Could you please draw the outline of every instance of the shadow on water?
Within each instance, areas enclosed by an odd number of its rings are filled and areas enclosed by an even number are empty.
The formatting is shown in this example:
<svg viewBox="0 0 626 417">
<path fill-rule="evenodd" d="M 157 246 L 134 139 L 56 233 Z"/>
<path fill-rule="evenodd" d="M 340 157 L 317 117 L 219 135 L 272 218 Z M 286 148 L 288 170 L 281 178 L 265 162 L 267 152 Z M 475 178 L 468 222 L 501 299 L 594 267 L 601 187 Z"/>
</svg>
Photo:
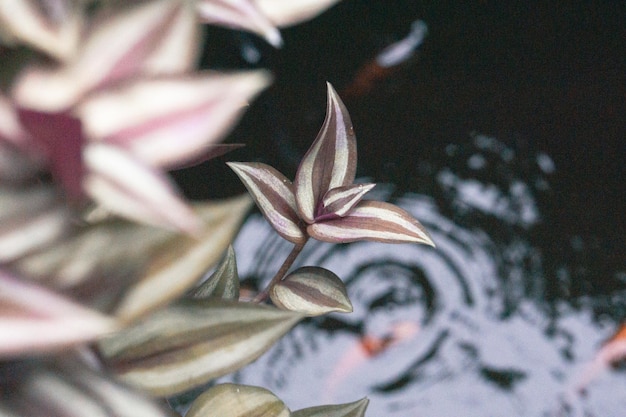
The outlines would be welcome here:
<svg viewBox="0 0 626 417">
<path fill-rule="evenodd" d="M 348 402 L 367 395 L 371 400 L 368 417 L 468 416 L 601 417 L 622 415 L 626 407 L 626 376 L 623 368 L 599 370 L 591 367 L 602 345 L 626 320 L 626 277 L 623 205 L 623 153 L 618 152 L 626 134 L 625 64 L 617 58 L 626 55 L 625 8 L 614 1 L 587 11 L 583 6 L 529 6 L 524 2 L 423 3 L 399 0 L 384 2 L 346 0 L 318 19 L 284 31 L 285 49 L 276 52 L 252 36 L 212 28 L 208 33 L 215 53 L 204 58 L 212 67 L 269 67 L 278 80 L 250 109 L 230 140 L 248 144 L 225 159 L 268 162 L 292 178 L 299 160 L 317 133 L 325 108 L 324 81 L 331 81 L 344 97 L 358 135 L 360 176 L 394 185 L 378 186 L 375 192 L 412 212 L 431 231 L 437 250 L 420 246 L 361 243 L 338 246 L 309 241 L 298 265 L 318 265 L 332 270 L 347 283 L 355 313 L 307 320 L 278 343 L 269 353 L 231 378 L 239 382 L 267 386 L 293 409 L 329 402 Z M 235 243 L 241 277 L 253 286 L 273 275 L 290 249 L 257 214 L 248 219 Z M 353 92 L 355 74 L 386 45 L 403 37 L 414 19 L 424 19 L 429 26 L 429 36 L 413 60 L 360 95 Z M 210 163 L 194 171 L 176 173 L 185 190 L 192 197 L 222 196 L 244 191 L 233 174 L 220 164 Z M 209 182 L 213 188 L 203 189 L 207 177 L 225 179 Z M 244 57 L 245 50 L 256 52 L 254 60 Z"/>
</svg>

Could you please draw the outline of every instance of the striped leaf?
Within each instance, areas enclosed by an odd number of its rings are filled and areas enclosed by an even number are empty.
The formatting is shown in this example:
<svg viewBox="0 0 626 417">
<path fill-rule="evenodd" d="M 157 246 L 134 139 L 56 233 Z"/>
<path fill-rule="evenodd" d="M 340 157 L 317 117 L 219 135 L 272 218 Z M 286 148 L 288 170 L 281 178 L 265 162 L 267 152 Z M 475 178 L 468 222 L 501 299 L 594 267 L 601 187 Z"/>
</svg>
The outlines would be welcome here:
<svg viewBox="0 0 626 417">
<path fill-rule="evenodd" d="M 341 218 L 313 224 L 307 227 L 307 231 L 311 237 L 322 241 L 336 243 L 345 243 L 364 240 L 391 243 L 405 243 L 412 242 L 435 246 L 423 226 L 406 211 L 390 203 L 374 201 L 363 201 L 346 216 Z"/>
<path fill-rule="evenodd" d="M 274 304 L 283 309 L 298 312 L 310 316 L 316 316 L 332 312 L 352 312 L 352 305 L 348 297 L 345 284 L 332 272 L 322 267 L 301 267 L 287 276 L 270 290 L 270 296 Z"/>
<path fill-rule="evenodd" d="M 128 150 L 153 167 L 177 168 L 202 158 L 211 152 L 211 147 L 225 136 L 242 115 L 248 102 L 270 83 L 270 76 L 266 71 L 236 71 L 230 74 L 204 73 L 193 75 L 145 78 L 114 88 L 110 88 L 91 95 L 79 105 L 76 111 L 83 123 L 85 134 L 90 140 L 113 144 Z"/>
<path fill-rule="evenodd" d="M 237 269 L 235 253 L 233 247 L 229 245 L 227 251 L 222 260 L 213 273 L 200 285 L 191 292 L 191 298 L 197 298 L 218 297 L 235 300 L 239 299 L 239 278 Z"/>
<path fill-rule="evenodd" d="M 232 162 L 227 164 L 240 178 L 252 196 L 262 213 L 275 230 L 284 238 L 289 241 L 298 244 L 306 241 L 306 236 L 300 225 L 300 220 L 297 213 L 292 183 L 283 175 L 272 167 L 261 163 L 236 163 Z"/>
<path fill-rule="evenodd" d="M 249 197 L 246 195 L 224 201 L 203 203 L 193 207 L 204 226 L 200 235 L 193 237 L 178 235 L 171 238 L 151 253 L 151 260 L 140 274 L 137 284 L 127 290 L 116 311 L 117 316 L 128 321 L 164 305 L 180 297 L 201 278 L 204 273 L 218 261 L 220 255 L 232 240 L 251 204 Z M 235 290 L 233 281 L 235 277 L 231 277 L 228 284 L 224 284 L 224 292 L 233 295 Z"/>
<path fill-rule="evenodd" d="M 228 384 L 220 384 L 212 387 L 197 398 L 192 404 L 185 417 L 289 417 L 290 413 L 288 409 L 282 401 L 269 391 L 263 388 L 252 386 L 241 385 L 226 383 Z"/>
<path fill-rule="evenodd" d="M 234 371 L 256 359 L 301 319 L 302 315 L 266 306 L 212 298 L 204 299 L 186 300 L 155 312 L 135 325 L 104 340 L 100 344 L 101 352 L 118 375 L 125 381 L 157 396 L 168 396 L 182 392 Z"/>
<path fill-rule="evenodd" d="M 197 46 L 198 27 L 193 8 L 183 0 L 158 0 L 147 2 L 136 2 L 130 5 L 108 9 L 90 23 L 90 29 L 78 49 L 79 53 L 65 65 L 57 68 L 30 68 L 22 73 L 14 89 L 14 95 L 21 106 L 42 111 L 60 111 L 72 107 L 90 91 L 137 75 L 170 74 L 185 72 L 193 68 L 198 53 Z"/>
<path fill-rule="evenodd" d="M 257 5 L 266 16 L 279 27 L 294 25 L 313 18 L 338 2 L 340 0 L 256 0 Z"/>
<path fill-rule="evenodd" d="M 362 399 L 351 403 L 335 405 L 330 405 L 318 406 L 299 410 L 292 413 L 290 417 L 364 417 L 369 401 L 366 397 Z"/>
<path fill-rule="evenodd" d="M 355 176 L 357 159 L 356 140 L 351 120 L 346 108 L 332 86 L 328 84 L 328 98 L 326 116 L 323 125 L 310 149 L 306 153 L 297 171 L 294 183 L 296 192 L 296 201 L 301 218 L 310 224 L 314 222 L 317 212 L 321 206 L 324 195 L 331 189 L 353 184 Z"/>
<path fill-rule="evenodd" d="M 199 0 L 196 5 L 201 21 L 205 23 L 214 24 L 236 29 L 249 31 L 263 37 L 271 45 L 278 48 L 282 46 L 283 42 L 280 33 L 271 20 L 259 10 L 255 0 Z"/>
<path fill-rule="evenodd" d="M 59 294 L 53 292 L 41 286 L 31 283 L 0 270 L 0 341 L 0 358 L 12 357 L 37 353 L 53 351 L 96 339 L 115 330 L 117 326 L 114 320 L 95 311 L 82 306 Z"/>
<path fill-rule="evenodd" d="M 323 209 L 321 213 L 317 215 L 315 221 L 318 222 L 327 219 L 331 219 L 344 216 L 360 202 L 365 194 L 374 188 L 375 184 L 353 184 L 347 186 L 339 187 L 329 190 L 324 197 L 322 203 Z"/>
<path fill-rule="evenodd" d="M 87 174 L 83 181 L 83 186 L 87 194 L 103 207 L 121 216 L 137 221 L 158 226 L 180 230 L 190 234 L 197 233 L 200 228 L 200 223 L 195 215 L 182 199 L 171 181 L 163 174 L 149 167 L 139 160 L 118 147 L 104 144 L 97 143 L 86 146 L 83 152 Z"/>
</svg>

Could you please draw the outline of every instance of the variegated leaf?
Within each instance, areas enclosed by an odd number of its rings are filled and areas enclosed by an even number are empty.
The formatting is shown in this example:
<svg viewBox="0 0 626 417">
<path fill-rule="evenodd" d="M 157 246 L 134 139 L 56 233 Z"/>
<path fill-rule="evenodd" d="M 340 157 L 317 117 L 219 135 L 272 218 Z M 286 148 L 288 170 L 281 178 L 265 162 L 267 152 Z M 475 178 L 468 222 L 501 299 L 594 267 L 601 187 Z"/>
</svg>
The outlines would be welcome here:
<svg viewBox="0 0 626 417">
<path fill-rule="evenodd" d="M 283 42 L 279 31 L 269 19 L 258 8 L 254 0 L 198 0 L 196 6 L 202 22 L 211 24 L 215 24 L 237 29 L 253 32 L 266 39 L 266 41 L 276 48 L 281 47 Z"/>
<path fill-rule="evenodd" d="M 196 399 L 191 406 L 185 417 L 290 417 L 290 412 L 283 402 L 272 393 L 266 389 L 260 387 L 232 384 L 227 383 L 214 386 L 210 388 Z"/>
<path fill-rule="evenodd" d="M 298 244 L 306 241 L 306 236 L 301 227 L 297 212 L 292 183 L 283 175 L 272 167 L 261 163 L 239 163 L 231 162 L 227 164 L 240 178 L 252 196 L 260 210 L 271 225 L 282 237 L 291 242 Z"/>
<path fill-rule="evenodd" d="M 231 242 L 251 204 L 249 197 L 245 195 L 220 202 L 205 203 L 194 207 L 204 226 L 202 234 L 194 238 L 186 236 L 176 236 L 164 243 L 152 256 L 153 260 L 139 276 L 138 283 L 127 291 L 118 308 L 116 314 L 125 321 L 129 321 L 152 310 L 180 297 L 201 278 L 203 274 L 219 260 L 219 256 Z M 236 276 L 229 280 L 228 284 L 224 283 L 223 295 L 234 296 L 238 289 L 232 281 Z"/>
<path fill-rule="evenodd" d="M 326 219 L 331 219 L 344 216 L 360 202 L 365 194 L 375 187 L 375 184 L 354 184 L 346 186 L 339 187 L 329 190 L 325 195 L 322 202 L 323 209 L 321 213 L 318 213 L 315 219 L 316 222 L 322 221 Z"/>
<path fill-rule="evenodd" d="M 233 247 L 229 245 L 226 253 L 214 272 L 199 286 L 192 291 L 190 295 L 193 298 L 221 297 L 220 298 L 236 300 L 239 298 L 239 278 L 237 269 L 235 253 Z"/>
<path fill-rule="evenodd" d="M 22 73 L 14 88 L 13 95 L 22 107 L 52 112 L 65 110 L 76 104 L 87 92 L 132 76 L 181 73 L 192 68 L 195 63 L 197 51 L 195 14 L 189 2 L 182 0 L 158 0 L 146 2 L 140 2 L 107 12 L 106 16 L 99 16 L 94 19 L 89 32 L 79 49 L 80 54 L 64 66 L 56 68 L 29 68 Z"/>
<path fill-rule="evenodd" d="M 350 117 L 345 106 L 331 85 L 327 84 L 328 93 L 326 117 L 316 139 L 305 155 L 297 171 L 294 183 L 298 210 L 302 219 L 310 224 L 314 222 L 317 212 L 321 206 L 324 195 L 331 189 L 352 184 L 355 177 L 357 159 L 356 138 Z"/>
<path fill-rule="evenodd" d="M 62 348 L 93 340 L 115 330 L 117 325 L 113 320 L 94 311 L 79 305 L 62 296 L 33 283 L 29 283 L 11 275 L 5 271 L 0 270 L 0 341 L 0 357 L 12 357 L 52 351 Z"/>
<path fill-rule="evenodd" d="M 316 223 L 308 226 L 307 231 L 311 237 L 322 241 L 336 243 L 345 243 L 364 240 L 392 243 L 405 243 L 412 242 L 435 246 L 423 226 L 406 211 L 390 203 L 374 201 L 363 201 L 346 216 L 339 219 Z"/>
<path fill-rule="evenodd" d="M 60 202 L 60 198 L 51 187 L 43 186 L 35 186 L 33 187 L 19 190 L 10 188 L 0 187 L 0 263 L 14 261 L 35 250 L 39 250 L 62 236 L 70 226 L 72 219 L 71 213 L 65 205 Z"/>
<path fill-rule="evenodd" d="M 227 134 L 243 113 L 248 102 L 270 83 L 270 75 L 264 71 L 248 71 L 226 74 L 208 73 L 191 76 L 149 78 L 91 95 L 76 109 L 83 122 L 85 132 L 89 139 L 114 144 L 129 150 L 153 166 L 176 168 L 198 159 L 210 152 L 210 146 Z"/>
<path fill-rule="evenodd" d="M 129 219 L 159 226 L 181 230 L 187 233 L 196 234 L 200 228 L 200 224 L 193 212 L 183 201 L 169 178 L 157 171 L 150 168 L 138 159 L 133 157 L 116 146 L 98 143 L 86 145 L 83 152 L 87 173 L 83 181 L 83 186 L 87 194 L 103 207 Z"/>
<path fill-rule="evenodd" d="M 265 15 L 276 25 L 280 27 L 294 25 L 313 18 L 338 2 L 340 0 L 255 0 L 258 6 Z"/>
<path fill-rule="evenodd" d="M 351 403 L 331 405 L 318 406 L 299 410 L 291 413 L 291 417 L 364 417 L 369 401 L 366 397 L 362 399 Z"/>
<path fill-rule="evenodd" d="M 98 417 L 171 417 L 176 416 L 167 407 L 158 405 L 156 401 L 117 382 L 105 375 L 93 370 L 93 361 L 90 363 L 77 355 L 62 355 L 44 359 L 30 359 L 17 362 L 0 363 L 0 392 L 10 392 L 10 398 L 4 397 L 0 405 L 0 414 L 4 417 L 27 417 L 44 416 L 67 417 L 83 416 Z M 83 356 L 89 353 L 82 349 Z"/>
<path fill-rule="evenodd" d="M 294 311 L 310 316 L 316 316 L 332 312 L 352 312 L 352 305 L 348 297 L 345 285 L 333 272 L 320 267 L 309 266 L 300 268 L 288 275 L 271 289 L 270 296 L 275 305 L 283 309 Z"/>
<path fill-rule="evenodd" d="M 0 2 L 0 32 L 11 41 L 32 46 L 60 60 L 66 60 L 72 57 L 76 52 L 80 34 L 83 28 L 84 6 L 83 2 L 71 0 L 59 0 L 43 2 L 34 0 L 11 0 Z"/>
<path fill-rule="evenodd" d="M 135 325 L 104 340 L 100 344 L 101 352 L 118 375 L 124 380 L 154 395 L 167 396 L 182 392 L 238 369 L 257 358 L 302 318 L 299 314 L 259 305 L 212 298 L 206 299 L 186 300 L 155 312 Z"/>
</svg>

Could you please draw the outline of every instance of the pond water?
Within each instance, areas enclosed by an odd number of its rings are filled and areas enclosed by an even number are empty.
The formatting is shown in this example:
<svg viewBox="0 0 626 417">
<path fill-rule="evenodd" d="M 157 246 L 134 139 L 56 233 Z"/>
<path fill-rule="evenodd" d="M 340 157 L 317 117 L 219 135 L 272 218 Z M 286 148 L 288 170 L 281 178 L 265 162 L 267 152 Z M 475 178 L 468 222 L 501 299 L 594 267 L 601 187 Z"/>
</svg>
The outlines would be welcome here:
<svg viewBox="0 0 626 417">
<path fill-rule="evenodd" d="M 626 8 L 613 2 L 563 7 L 550 3 L 529 7 L 526 2 L 416 2 L 412 0 L 344 1 L 320 17 L 300 26 L 284 29 L 285 47 L 277 52 L 250 35 L 217 29 L 209 29 L 206 65 L 217 68 L 268 68 L 277 76 L 275 85 L 255 101 L 230 140 L 247 144 L 223 159 L 267 162 L 292 178 L 299 160 L 315 137 L 324 116 L 326 80 L 334 84 L 349 109 L 358 137 L 360 177 L 382 184 L 373 191 L 412 212 L 429 229 L 438 248 L 370 243 L 337 245 L 309 242 L 296 265 L 318 265 L 332 270 L 346 282 L 355 313 L 306 320 L 255 363 L 228 378 L 242 383 L 261 385 L 275 392 L 291 409 L 370 397 L 367 417 L 510 417 L 619 417 L 626 412 L 626 375 L 623 361 L 605 369 L 596 361 L 604 343 L 626 322 L 626 240 L 624 230 L 623 143 L 626 136 L 626 28 Z M 252 287 L 272 276 L 290 249 L 257 213 L 248 219 L 235 243 L 241 277 Z M 428 24 L 428 35 L 416 54 L 402 65 L 363 85 L 361 76 L 381 50 L 406 36 L 417 18 Z M 199 198 L 231 195 L 245 190 L 223 164 L 212 163 L 177 175 L 188 195 Z"/>
<path fill-rule="evenodd" d="M 536 154 L 534 161 L 536 170 L 533 184 L 514 178 L 506 186 L 460 177 L 451 166 L 438 172 L 433 180 L 448 193 L 455 219 L 441 210 L 430 196 L 406 192 L 393 200 L 416 216 L 431 233 L 437 249 L 414 245 L 387 245 L 368 241 L 339 246 L 310 241 L 297 265 L 320 265 L 335 272 L 346 282 L 355 312 L 308 320 L 279 342 L 268 354 L 227 380 L 267 387 L 294 409 L 325 403 L 350 402 L 367 395 L 371 400 L 368 416 L 416 417 L 421 416 L 619 416 L 626 410 L 626 376 L 622 370 L 597 370 L 593 361 L 602 345 L 616 330 L 617 322 L 595 320 L 591 302 L 574 305 L 562 300 L 545 299 L 544 253 L 528 238 L 542 217 L 534 195 L 549 188 L 549 177 L 556 168 L 547 154 Z M 241 278 L 251 283 L 271 277 L 290 250 L 290 245 L 280 239 L 260 215 L 248 219 L 235 243 Z M 484 169 L 487 162 L 515 166 L 515 152 L 490 136 L 475 135 L 466 165 L 475 170 Z M 382 198 L 394 196 L 393 187 L 383 185 L 375 192 Z M 447 152 L 456 159 L 459 150 L 449 146 Z"/>
</svg>

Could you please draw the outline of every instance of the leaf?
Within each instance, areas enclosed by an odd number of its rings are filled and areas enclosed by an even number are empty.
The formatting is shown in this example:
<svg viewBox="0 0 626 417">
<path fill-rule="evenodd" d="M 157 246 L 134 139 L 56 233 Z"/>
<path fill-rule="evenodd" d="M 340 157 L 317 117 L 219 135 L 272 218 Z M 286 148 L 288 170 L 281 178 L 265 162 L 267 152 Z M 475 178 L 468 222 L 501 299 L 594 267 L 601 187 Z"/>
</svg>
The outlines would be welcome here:
<svg viewBox="0 0 626 417">
<path fill-rule="evenodd" d="M 251 204 L 249 197 L 245 195 L 220 202 L 206 203 L 194 207 L 205 226 L 202 234 L 195 238 L 184 236 L 176 236 L 163 244 L 152 256 L 153 260 L 139 277 L 138 283 L 128 290 L 117 309 L 116 314 L 122 319 L 128 321 L 133 319 L 182 296 L 185 292 L 201 278 L 203 274 L 219 260 L 219 256 L 231 242 Z M 232 294 L 235 288 L 230 288 L 228 293 Z"/>
<path fill-rule="evenodd" d="M 239 297 L 239 277 L 237 269 L 235 254 L 233 247 L 229 245 L 226 253 L 214 272 L 199 286 L 192 291 L 190 295 L 193 298 L 197 298 L 218 297 L 226 299 L 237 300 Z"/>
<path fill-rule="evenodd" d="M 257 5 L 266 16 L 276 25 L 280 27 L 294 25 L 313 18 L 338 2 L 340 0 L 256 0 Z"/>
<path fill-rule="evenodd" d="M 227 164 L 240 178 L 254 199 L 256 204 L 272 227 L 284 238 L 289 241 L 298 244 L 306 241 L 306 237 L 300 225 L 300 221 L 296 211 L 296 204 L 294 196 L 292 183 L 283 175 L 272 167 L 261 163 L 239 163 L 231 162 Z"/>
<path fill-rule="evenodd" d="M 327 84 L 328 93 L 326 117 L 317 137 L 303 158 L 297 171 L 294 183 L 297 206 L 301 218 L 310 224 L 314 222 L 318 210 L 324 196 L 331 189 L 353 184 L 355 176 L 357 159 L 356 140 L 351 120 L 346 108 L 332 86 Z"/>
<path fill-rule="evenodd" d="M 191 234 L 197 233 L 200 227 L 198 220 L 191 210 L 183 201 L 169 178 L 157 171 L 147 166 L 141 161 L 119 148 L 111 145 L 97 143 L 87 145 L 84 149 L 84 160 L 87 172 L 82 184 L 86 193 L 103 207 L 117 214 L 133 220 L 145 223 L 178 230 Z"/>
<path fill-rule="evenodd" d="M 173 413 L 165 407 L 159 406 L 156 402 L 145 395 L 118 383 L 93 369 L 92 364 L 76 355 L 57 355 L 51 358 L 17 361 L 0 364 L 0 392 L 10 392 L 10 398 L 4 398 L 0 408 L 0 416 L 52 416 L 69 417 L 73 416 L 108 417 L 173 417 Z M 90 352 L 82 350 L 83 357 Z"/>
<path fill-rule="evenodd" d="M 195 63 L 197 53 L 196 46 L 197 27 L 192 6 L 185 1 L 156 0 L 108 10 L 106 14 L 95 17 L 90 24 L 90 30 L 79 48 L 79 54 L 64 66 L 49 68 L 30 67 L 21 74 L 14 88 L 13 94 L 20 106 L 43 111 L 61 111 L 72 107 L 90 91 L 138 75 L 161 75 L 179 73 L 192 69 Z"/>
<path fill-rule="evenodd" d="M 96 339 L 116 329 L 116 325 L 113 320 L 94 311 L 77 304 L 64 297 L 35 284 L 26 282 L 0 269 L 0 341 L 0 358 L 13 357 L 51 351 Z"/>
<path fill-rule="evenodd" d="M 0 263 L 14 261 L 34 251 L 42 248 L 50 244 L 62 236 L 68 229 L 72 220 L 70 211 L 60 203 L 59 197 L 51 187 L 41 186 L 34 186 L 22 190 L 0 187 Z"/>
<path fill-rule="evenodd" d="M 271 78 L 265 70 L 235 72 L 230 74 L 204 73 L 172 77 L 146 78 L 90 95 L 76 110 L 83 121 L 85 133 L 90 140 L 113 144 L 128 150 L 154 167 L 179 168 L 210 153 L 212 145 L 224 137 L 243 114 L 248 102 L 269 84 Z"/>
<path fill-rule="evenodd" d="M 124 380 L 156 396 L 169 396 L 187 390 L 238 369 L 257 358 L 303 317 L 298 314 L 260 305 L 213 299 L 186 300 L 155 312 L 135 325 L 111 336 L 100 343 L 101 352 L 116 373 Z"/>
<path fill-rule="evenodd" d="M 283 42 L 280 34 L 278 30 L 270 20 L 258 8 L 255 1 L 251 0 L 199 0 L 196 6 L 201 20 L 205 23 L 222 25 L 231 28 L 249 31 L 257 34 L 265 38 L 268 43 L 277 48 L 281 47 Z"/>
<path fill-rule="evenodd" d="M 0 33 L 9 37 L 9 40 L 27 44 L 41 50 L 57 59 L 64 60 L 71 58 L 76 51 L 83 22 L 84 15 L 82 2 L 63 0 L 43 3 L 33 0 L 23 0 L 19 1 L 0 1 Z"/>
<path fill-rule="evenodd" d="M 269 391 L 263 388 L 251 386 L 232 384 L 227 383 L 214 386 L 199 396 L 192 404 L 185 417 L 289 417 L 290 413 L 288 409 L 282 401 Z"/>
<path fill-rule="evenodd" d="M 352 312 L 353 308 L 348 296 L 344 283 L 332 272 L 324 268 L 308 266 L 300 268 L 288 275 L 271 289 L 270 296 L 273 302 L 280 308 L 301 313 L 310 316 L 316 316 L 331 312 Z"/>
<path fill-rule="evenodd" d="M 291 417 L 364 417 L 369 401 L 366 397 L 355 402 L 336 405 L 329 405 L 319 406 L 303 409 L 291 413 Z"/>
<path fill-rule="evenodd" d="M 315 221 L 318 222 L 327 219 L 331 219 L 344 216 L 358 204 L 366 193 L 375 187 L 376 184 L 353 184 L 351 185 L 334 188 L 328 191 L 325 195 L 322 202 L 323 210 L 321 214 L 317 214 Z"/>
<path fill-rule="evenodd" d="M 434 247 L 434 244 L 423 226 L 406 211 L 390 203 L 374 201 L 363 201 L 346 216 L 338 219 L 316 223 L 308 226 L 307 231 L 311 237 L 322 241 L 334 243 L 345 243 L 364 240 L 392 243 L 406 243 L 411 242 L 427 244 Z"/>
</svg>

